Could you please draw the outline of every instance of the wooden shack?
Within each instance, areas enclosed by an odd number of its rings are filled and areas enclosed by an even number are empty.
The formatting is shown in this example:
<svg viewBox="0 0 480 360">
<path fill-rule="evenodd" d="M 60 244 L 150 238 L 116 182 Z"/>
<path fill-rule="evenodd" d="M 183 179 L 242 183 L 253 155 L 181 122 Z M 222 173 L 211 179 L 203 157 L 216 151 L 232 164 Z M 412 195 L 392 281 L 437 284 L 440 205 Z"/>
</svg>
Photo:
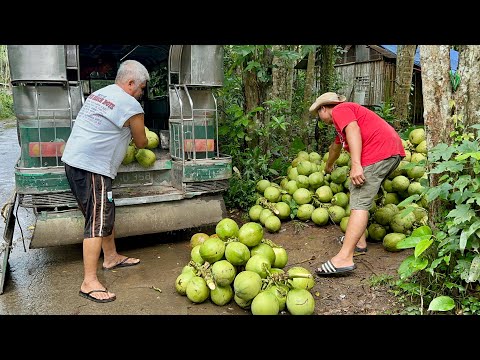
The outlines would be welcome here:
<svg viewBox="0 0 480 360">
<path fill-rule="evenodd" d="M 337 60 L 334 66 L 338 76 L 338 81 L 341 86 L 338 91 L 346 96 L 349 101 L 353 101 L 361 104 L 373 109 L 377 107 L 392 103 L 393 96 L 395 88 L 396 66 L 396 46 L 380 45 L 343 45 L 343 53 Z M 423 102 L 421 80 L 421 73 L 419 60 L 415 59 L 414 64 L 412 78 L 412 86 L 410 96 L 410 118 L 414 124 L 423 123 Z"/>
</svg>

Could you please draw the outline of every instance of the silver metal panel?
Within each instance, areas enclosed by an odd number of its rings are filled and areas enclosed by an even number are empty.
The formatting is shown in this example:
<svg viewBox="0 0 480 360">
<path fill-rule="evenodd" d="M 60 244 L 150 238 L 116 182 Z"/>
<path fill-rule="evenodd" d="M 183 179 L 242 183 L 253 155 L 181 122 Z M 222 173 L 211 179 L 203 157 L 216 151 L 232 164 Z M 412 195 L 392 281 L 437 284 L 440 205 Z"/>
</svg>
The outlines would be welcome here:
<svg viewBox="0 0 480 360">
<path fill-rule="evenodd" d="M 70 111 L 69 94 L 74 119 L 78 113 L 82 105 L 82 99 L 83 95 L 79 86 L 70 86 L 69 88 L 60 86 L 13 86 L 12 88 L 15 114 L 18 120 L 37 119 L 37 115 L 39 119 L 71 119 Z M 37 93 L 38 95 L 38 106 L 37 103 Z"/>
<path fill-rule="evenodd" d="M 180 70 L 180 66 L 182 53 L 183 45 L 173 45 L 170 47 L 169 62 L 169 71 L 178 73 Z"/>
<path fill-rule="evenodd" d="M 7 45 L 8 56 L 10 69 L 11 79 L 12 82 L 21 81 L 67 81 L 66 71 L 65 45 Z"/>
<path fill-rule="evenodd" d="M 67 58 L 66 62 L 67 67 L 72 68 L 77 68 L 78 66 L 78 51 L 77 45 L 65 45 L 66 49 Z"/>
<path fill-rule="evenodd" d="M 181 59 L 180 84 L 199 86 L 223 86 L 223 80 L 224 76 L 223 69 L 223 46 L 219 45 L 184 45 Z"/>
<path fill-rule="evenodd" d="M 118 238 L 156 233 L 212 225 L 217 223 L 226 216 L 226 209 L 222 194 L 205 195 L 192 198 L 173 201 L 169 199 L 155 203 L 121 206 L 116 207 L 115 236 Z M 83 239 L 84 218 L 80 210 L 73 210 L 63 213 L 47 212 L 38 215 L 30 244 L 30 249 L 61 245 L 81 243 Z"/>
<path fill-rule="evenodd" d="M 194 111 L 200 110 L 198 111 L 204 110 L 201 115 L 214 116 L 216 111 L 216 106 L 214 97 L 213 97 L 211 89 L 188 89 L 188 93 L 183 87 L 169 88 L 170 119 L 181 119 L 183 114 L 183 119 L 192 119 L 192 106 Z M 199 112 L 195 112 L 195 116 L 199 116 Z M 191 99 L 192 103 L 189 103 Z"/>
</svg>

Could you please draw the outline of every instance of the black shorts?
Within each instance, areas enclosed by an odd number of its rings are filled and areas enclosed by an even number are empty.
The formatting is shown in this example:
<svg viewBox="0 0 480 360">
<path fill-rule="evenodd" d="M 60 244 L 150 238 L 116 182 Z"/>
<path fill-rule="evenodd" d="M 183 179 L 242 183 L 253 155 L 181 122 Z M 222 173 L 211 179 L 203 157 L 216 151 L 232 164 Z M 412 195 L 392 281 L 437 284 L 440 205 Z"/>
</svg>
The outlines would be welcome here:
<svg viewBox="0 0 480 360">
<path fill-rule="evenodd" d="M 79 207 L 85 217 L 84 238 L 104 237 L 112 234 L 114 225 L 115 215 L 115 206 L 112 194 L 112 179 L 106 176 L 100 175 L 64 164 L 66 176 L 73 194 L 77 201 Z"/>
</svg>

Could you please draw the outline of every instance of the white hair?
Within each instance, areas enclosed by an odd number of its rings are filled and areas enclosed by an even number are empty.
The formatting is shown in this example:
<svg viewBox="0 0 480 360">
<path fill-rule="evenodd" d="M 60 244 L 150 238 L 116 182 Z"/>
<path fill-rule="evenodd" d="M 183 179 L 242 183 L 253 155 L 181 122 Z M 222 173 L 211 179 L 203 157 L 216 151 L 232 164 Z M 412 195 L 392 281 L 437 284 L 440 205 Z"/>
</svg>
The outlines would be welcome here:
<svg viewBox="0 0 480 360">
<path fill-rule="evenodd" d="M 139 62 L 135 60 L 127 60 L 123 62 L 119 66 L 116 77 L 115 82 L 122 84 L 131 80 L 134 80 L 135 84 L 139 86 L 144 82 L 150 80 L 150 78 L 147 68 Z"/>
</svg>

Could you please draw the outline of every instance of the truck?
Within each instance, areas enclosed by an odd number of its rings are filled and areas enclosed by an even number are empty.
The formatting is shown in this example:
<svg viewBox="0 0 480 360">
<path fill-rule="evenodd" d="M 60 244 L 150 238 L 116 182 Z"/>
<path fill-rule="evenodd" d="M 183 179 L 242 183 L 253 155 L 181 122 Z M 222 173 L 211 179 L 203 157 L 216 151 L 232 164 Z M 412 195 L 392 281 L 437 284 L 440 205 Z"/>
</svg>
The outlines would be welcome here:
<svg viewBox="0 0 480 360">
<path fill-rule="evenodd" d="M 159 136 L 159 146 L 153 149 L 156 160 L 152 166 L 145 167 L 136 162 L 121 166 L 113 183 L 113 194 L 116 206 L 115 234 L 117 238 L 137 236 L 212 225 L 227 216 L 223 195 L 228 188 L 228 182 L 232 174 L 232 161 L 230 156 L 221 153 L 218 132 L 218 108 L 216 90 L 223 85 L 223 47 L 218 45 L 7 45 L 14 110 L 17 121 L 17 133 L 20 155 L 15 167 L 15 190 L 10 202 L 3 211 L 6 223 L 4 238 L 7 245 L 3 252 L 0 293 L 2 293 L 15 224 L 15 207 L 24 207 L 32 210 L 35 222 L 28 248 L 38 248 L 79 243 L 83 241 L 84 218 L 70 190 L 61 160 L 62 152 L 78 113 L 86 98 L 94 91 L 114 82 L 119 63 L 132 58 L 142 63 L 149 71 L 151 78 L 140 102 L 145 112 L 145 127 Z"/>
</svg>

